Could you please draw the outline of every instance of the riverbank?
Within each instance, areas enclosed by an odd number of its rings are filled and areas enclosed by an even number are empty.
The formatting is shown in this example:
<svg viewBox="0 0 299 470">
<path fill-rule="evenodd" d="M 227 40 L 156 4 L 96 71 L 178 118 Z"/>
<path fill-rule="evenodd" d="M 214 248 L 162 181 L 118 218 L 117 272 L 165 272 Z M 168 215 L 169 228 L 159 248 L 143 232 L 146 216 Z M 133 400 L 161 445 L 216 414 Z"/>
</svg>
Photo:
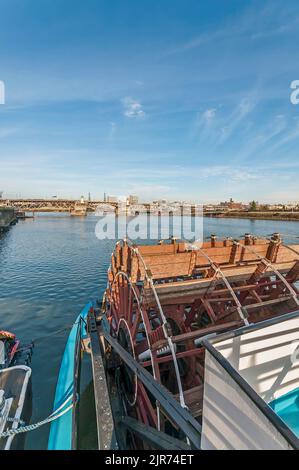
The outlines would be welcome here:
<svg viewBox="0 0 299 470">
<path fill-rule="evenodd" d="M 260 220 L 264 220 L 291 221 L 299 221 L 299 212 L 274 212 L 266 211 L 268 212 L 254 211 L 232 211 L 223 214 L 222 216 L 225 218 L 240 218 Z"/>
<path fill-rule="evenodd" d="M 2 231 L 6 230 L 13 224 L 17 221 L 15 212 L 14 208 L 6 206 L 0 206 L 0 231 Z"/>
</svg>

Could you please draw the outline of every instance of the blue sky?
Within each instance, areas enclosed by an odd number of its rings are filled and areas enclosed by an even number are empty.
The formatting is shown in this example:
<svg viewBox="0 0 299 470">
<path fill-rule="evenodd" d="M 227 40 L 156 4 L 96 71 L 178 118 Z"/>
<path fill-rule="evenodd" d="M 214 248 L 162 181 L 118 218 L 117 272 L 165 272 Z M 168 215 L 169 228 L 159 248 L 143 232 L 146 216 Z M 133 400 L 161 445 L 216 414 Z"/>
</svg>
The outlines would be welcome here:
<svg viewBox="0 0 299 470">
<path fill-rule="evenodd" d="M 42 196 L 77 197 L 90 191 L 93 198 L 102 198 L 104 192 L 111 194 L 137 194 L 144 200 L 162 198 L 204 201 L 216 201 L 232 198 L 247 201 L 253 199 L 269 202 L 299 200 L 299 107 L 290 103 L 290 83 L 299 78 L 298 46 L 299 40 L 299 14 L 297 1 L 174 0 L 0 0 L 0 78 L 5 84 L 5 105 L 0 105 L 0 188 L 9 196 L 37 197 Z"/>
</svg>

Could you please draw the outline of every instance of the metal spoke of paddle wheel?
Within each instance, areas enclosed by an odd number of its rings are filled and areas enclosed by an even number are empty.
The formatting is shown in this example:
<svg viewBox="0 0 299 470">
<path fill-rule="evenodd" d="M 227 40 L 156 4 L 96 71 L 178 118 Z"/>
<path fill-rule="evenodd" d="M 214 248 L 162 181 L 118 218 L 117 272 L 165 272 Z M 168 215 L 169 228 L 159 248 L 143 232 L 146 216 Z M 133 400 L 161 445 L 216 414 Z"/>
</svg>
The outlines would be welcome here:
<svg viewBox="0 0 299 470">
<path fill-rule="evenodd" d="M 194 249 L 197 250 L 207 259 L 210 264 L 211 269 L 215 272 L 211 280 L 211 284 L 216 280 L 218 279 L 220 275 L 226 287 L 230 293 L 236 305 L 238 313 L 240 317 L 244 322 L 244 323 L 247 327 L 249 324 L 247 319 L 243 311 L 242 306 L 233 289 L 227 278 L 222 271 L 219 266 L 216 265 L 213 261 L 201 248 L 197 247 Z"/>
<path fill-rule="evenodd" d="M 253 249 L 249 246 L 245 245 L 242 245 L 238 242 L 234 240 L 233 243 L 239 247 L 240 247 L 245 250 L 247 250 L 254 254 L 265 265 L 266 269 L 271 268 L 272 270 L 275 274 L 285 286 L 290 293 L 294 300 L 297 305 L 299 305 L 298 296 L 294 289 L 287 280 L 273 265 L 267 258 L 261 256 Z"/>
<path fill-rule="evenodd" d="M 156 290 L 153 281 L 152 276 L 148 273 L 150 272 L 147 267 L 142 256 L 139 252 L 137 248 L 134 248 L 134 251 L 142 262 L 145 272 L 145 277 L 150 287 L 153 292 L 160 316 L 162 323 L 162 327 L 164 336 L 168 343 L 169 348 L 173 360 L 179 393 L 180 402 L 182 407 L 186 406 L 185 404 L 183 390 L 177 360 L 174 345 L 170 336 L 168 326 L 167 320 L 165 316 Z"/>
<path fill-rule="evenodd" d="M 138 354 L 137 347 L 142 341 L 147 345 L 146 349 L 149 353 L 154 378 L 156 378 L 156 370 L 150 346 L 148 329 L 149 323 L 145 315 L 144 308 L 142 304 L 142 298 L 140 290 L 135 289 L 126 273 L 122 271 L 118 271 L 115 276 L 111 285 L 109 298 L 110 312 L 108 319 L 110 323 L 112 334 L 117 337 L 120 344 L 136 359 Z M 132 374 L 124 365 L 124 369 L 122 376 L 122 381 L 123 391 L 130 407 L 136 406 L 136 411 L 138 418 L 147 423 L 157 425 L 157 415 L 152 405 L 147 398 L 142 385 L 137 383 L 136 375 Z"/>
</svg>

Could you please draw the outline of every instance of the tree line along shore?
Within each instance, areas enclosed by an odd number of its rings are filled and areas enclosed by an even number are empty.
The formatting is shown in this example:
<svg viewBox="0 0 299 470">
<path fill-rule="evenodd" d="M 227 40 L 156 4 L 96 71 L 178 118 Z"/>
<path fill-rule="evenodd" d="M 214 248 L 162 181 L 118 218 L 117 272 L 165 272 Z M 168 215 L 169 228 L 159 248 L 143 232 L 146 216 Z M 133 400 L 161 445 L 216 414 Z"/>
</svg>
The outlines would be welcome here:
<svg viewBox="0 0 299 470">
<path fill-rule="evenodd" d="M 223 214 L 223 217 L 230 218 L 248 218 L 252 219 L 271 220 L 294 221 L 299 221 L 299 211 L 294 212 L 276 211 L 231 211 Z"/>
</svg>

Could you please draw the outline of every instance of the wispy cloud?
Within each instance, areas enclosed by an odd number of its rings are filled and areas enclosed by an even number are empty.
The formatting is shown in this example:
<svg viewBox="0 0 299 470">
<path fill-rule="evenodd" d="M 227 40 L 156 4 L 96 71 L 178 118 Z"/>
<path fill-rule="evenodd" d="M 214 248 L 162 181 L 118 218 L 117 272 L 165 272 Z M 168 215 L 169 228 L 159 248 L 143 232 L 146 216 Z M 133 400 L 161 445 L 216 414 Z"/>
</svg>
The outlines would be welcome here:
<svg viewBox="0 0 299 470">
<path fill-rule="evenodd" d="M 253 19 L 254 15 L 250 12 L 246 11 L 244 14 L 238 15 L 237 19 L 232 18 L 219 25 L 213 25 L 213 28 L 203 32 L 184 42 L 175 46 L 166 52 L 166 55 L 170 55 L 187 51 L 204 46 L 210 43 L 215 43 L 219 44 L 219 42 L 229 39 L 234 39 L 238 36 L 246 34 L 254 28 L 254 24 Z"/>
<path fill-rule="evenodd" d="M 165 55 L 170 55 L 190 50 L 204 45 L 211 42 L 222 39 L 222 38 L 227 36 L 228 29 L 225 28 L 214 31 L 209 31 L 201 34 L 193 38 L 186 42 L 176 46 L 166 52 Z"/>
<path fill-rule="evenodd" d="M 259 173 L 254 171 L 251 169 L 243 168 L 239 168 L 232 166 L 224 166 L 218 165 L 220 166 L 213 166 L 201 168 L 199 171 L 199 178 L 202 179 L 212 178 L 210 179 L 218 178 L 222 178 L 229 182 L 241 182 L 258 179 L 260 177 Z"/>
<path fill-rule="evenodd" d="M 268 154 L 275 151 L 284 146 L 284 147 L 290 143 L 299 140 L 299 119 L 296 119 L 294 125 L 290 127 L 286 128 L 289 129 L 288 131 L 283 133 L 277 141 L 272 144 L 274 145 L 269 146 L 268 150 Z"/>
<path fill-rule="evenodd" d="M 245 133 L 244 140 L 240 142 L 239 151 L 237 158 L 238 162 L 246 161 L 246 159 L 254 157 L 257 155 L 261 155 L 265 156 L 268 155 L 270 150 L 273 145 L 277 145 L 277 139 L 282 138 L 285 134 L 288 124 L 287 120 L 285 115 L 280 114 L 270 118 L 266 123 L 260 123 L 256 127 L 253 123 L 248 133 Z"/>
<path fill-rule="evenodd" d="M 285 115 L 277 115 L 268 123 L 264 127 L 259 129 L 255 136 L 253 136 L 245 154 L 245 155 L 249 156 L 254 153 L 263 148 L 267 145 L 267 146 L 271 145 L 272 140 L 273 141 L 281 135 L 283 135 L 283 131 L 287 128 L 287 121 Z"/>
<path fill-rule="evenodd" d="M 299 21 L 299 17 L 295 17 L 293 20 L 289 19 L 286 23 L 280 24 L 272 28 L 266 29 L 253 33 L 251 37 L 254 40 L 263 39 L 281 35 L 292 31 L 298 28 Z"/>
<path fill-rule="evenodd" d="M 262 31 L 255 33 L 252 34 L 251 38 L 254 40 L 260 39 L 264 39 L 272 36 L 276 36 L 288 32 L 290 29 L 289 25 L 282 25 L 274 29 L 266 31 Z"/>
<path fill-rule="evenodd" d="M 114 137 L 116 132 L 117 126 L 115 122 L 109 122 L 109 129 L 108 138 L 109 140 L 113 140 Z"/>
<path fill-rule="evenodd" d="M 210 108 L 203 112 L 202 117 L 201 115 L 202 121 L 205 125 L 209 125 L 213 122 L 216 115 L 216 108 Z"/>
<path fill-rule="evenodd" d="M 134 99 L 130 97 L 124 97 L 122 101 L 124 108 L 124 115 L 129 118 L 140 118 L 145 116 L 145 113 L 141 104 L 141 103 Z"/>
<path fill-rule="evenodd" d="M 257 171 L 250 168 L 237 167 L 232 165 L 223 165 L 199 166 L 195 165 L 191 167 L 177 166 L 171 168 L 147 169 L 136 168 L 132 167 L 125 169 L 120 172 L 115 174 L 116 177 L 124 176 L 128 178 L 136 178 L 143 181 L 150 179 L 156 180 L 164 180 L 170 182 L 171 180 L 175 181 L 188 178 L 190 182 L 192 179 L 199 180 L 216 179 L 222 179 L 228 182 L 239 182 L 257 179 L 264 176 L 258 169 Z"/>
<path fill-rule="evenodd" d="M 237 37 L 242 38 L 250 38 L 254 40 L 277 36 L 289 33 L 298 29 L 299 17 L 294 15 L 294 11 L 292 9 L 277 17 L 277 14 L 273 15 L 274 10 L 271 5 L 265 5 L 260 9 L 248 8 L 236 17 L 233 16 L 221 24 L 215 25 L 210 29 L 199 34 L 180 44 L 178 44 L 166 52 L 166 55 L 170 55 L 184 52 L 204 46 L 206 46 L 210 43 L 214 43 L 218 45 L 220 41 L 235 41 Z"/>
<path fill-rule="evenodd" d="M 16 133 L 17 131 L 17 129 L 15 128 L 3 128 L 1 129 L 0 127 L 0 139 L 5 138 L 11 135 Z"/>
<path fill-rule="evenodd" d="M 201 138 L 213 140 L 213 147 L 223 143 L 227 140 L 238 130 L 239 131 L 240 126 L 245 118 L 253 111 L 257 103 L 256 92 L 249 93 L 247 97 L 241 99 L 229 112 L 225 111 L 221 107 L 217 108 L 210 107 L 197 116 L 196 129 L 200 131 Z"/>
<path fill-rule="evenodd" d="M 196 123 L 196 133 L 200 132 L 201 137 L 205 138 L 209 138 L 210 134 L 214 129 L 216 117 L 217 109 L 211 107 L 200 113 L 198 113 Z"/>
<path fill-rule="evenodd" d="M 236 107 L 228 118 L 226 123 L 220 130 L 220 140 L 222 143 L 228 139 L 235 130 L 248 115 L 252 112 L 256 105 L 255 99 L 248 97 L 249 98 L 244 98 L 238 103 Z"/>
</svg>

